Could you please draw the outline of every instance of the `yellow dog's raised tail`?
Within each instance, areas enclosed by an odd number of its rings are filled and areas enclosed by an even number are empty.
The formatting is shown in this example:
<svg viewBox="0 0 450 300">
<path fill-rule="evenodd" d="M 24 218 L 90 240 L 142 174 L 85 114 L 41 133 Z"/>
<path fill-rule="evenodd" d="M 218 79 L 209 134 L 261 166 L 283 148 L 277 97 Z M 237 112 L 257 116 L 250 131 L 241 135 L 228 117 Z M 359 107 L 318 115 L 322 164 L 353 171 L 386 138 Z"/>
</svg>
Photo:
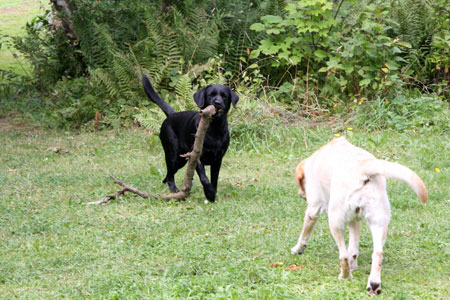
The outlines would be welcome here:
<svg viewBox="0 0 450 300">
<path fill-rule="evenodd" d="M 388 178 L 392 178 L 403 181 L 409 185 L 417 195 L 420 199 L 422 203 L 426 203 L 428 199 L 428 194 L 425 185 L 419 176 L 413 171 L 407 167 L 400 164 L 377 159 L 370 159 L 363 162 L 362 168 L 364 175 L 371 176 L 380 175 L 384 176 Z"/>
</svg>

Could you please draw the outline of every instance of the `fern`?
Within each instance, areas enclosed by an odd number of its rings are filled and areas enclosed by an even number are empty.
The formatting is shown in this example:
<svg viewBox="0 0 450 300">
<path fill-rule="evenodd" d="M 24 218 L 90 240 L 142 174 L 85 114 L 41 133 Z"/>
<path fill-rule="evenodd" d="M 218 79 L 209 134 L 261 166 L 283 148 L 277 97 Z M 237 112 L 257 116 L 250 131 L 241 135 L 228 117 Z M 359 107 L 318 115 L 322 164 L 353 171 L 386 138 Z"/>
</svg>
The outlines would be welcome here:
<svg viewBox="0 0 450 300">
<path fill-rule="evenodd" d="M 250 30 L 250 26 L 258 21 L 261 16 L 268 15 L 282 15 L 285 1 L 281 0 L 266 0 L 250 4 L 244 1 L 235 3 L 230 3 L 227 8 L 230 12 L 224 20 L 224 28 L 221 28 L 223 35 L 221 42 L 221 51 L 224 55 L 225 61 L 225 68 L 236 76 L 246 68 L 241 58 L 247 58 L 247 49 L 252 50 L 258 48 L 260 41 L 266 38 L 266 34 L 262 32 L 257 32 Z"/>
<path fill-rule="evenodd" d="M 110 97 L 114 98 L 121 92 L 117 89 L 116 82 L 114 76 L 104 69 L 99 68 L 97 69 L 89 69 L 89 72 L 91 76 L 92 81 L 97 85 L 105 87 L 107 92 Z"/>
<path fill-rule="evenodd" d="M 82 28 L 80 35 L 83 34 L 83 38 L 80 42 L 81 51 L 85 60 L 90 67 L 101 67 L 107 64 L 111 61 L 111 53 L 118 50 L 117 44 L 113 40 L 110 34 L 104 25 L 99 25 L 93 22 L 86 21 L 90 24 Z"/>
<path fill-rule="evenodd" d="M 140 124 L 144 127 L 148 129 L 152 132 L 158 132 L 162 122 L 165 118 L 165 114 L 158 108 L 153 107 L 151 108 L 142 108 L 140 109 L 138 114 L 135 115 L 136 120 L 138 120 Z"/>
<path fill-rule="evenodd" d="M 196 108 L 195 104 L 193 100 L 192 81 L 188 74 L 180 76 L 175 85 L 175 90 L 176 100 L 177 100 L 175 109 L 178 111 L 189 110 L 195 110 Z"/>
<path fill-rule="evenodd" d="M 178 11 L 175 6 L 169 13 L 156 15 L 154 9 L 148 9 L 143 16 L 143 34 L 139 40 L 124 47 L 115 42 L 113 37 L 106 27 L 91 23 L 93 30 L 88 32 L 86 42 L 82 46 L 82 50 L 91 67 L 89 71 L 93 82 L 104 90 L 113 105 L 139 106 L 141 110 L 137 118 L 145 127 L 154 130 L 158 127 L 164 117 L 160 110 L 151 104 L 149 109 L 141 108 L 149 103 L 142 90 L 140 79 L 142 73 L 147 74 L 158 91 L 166 90 L 175 92 L 175 96 L 172 101 L 168 101 L 177 111 L 198 109 L 192 98 L 193 92 L 192 86 L 194 81 L 198 82 L 198 76 L 206 71 L 208 76 L 201 80 L 201 84 L 205 85 L 209 82 L 224 83 L 225 79 L 222 64 L 216 60 L 222 38 L 220 32 L 226 25 L 224 21 L 226 15 L 218 11 L 198 8 L 186 8 Z M 231 40 L 227 54 L 228 61 L 226 67 L 232 68 L 240 63 L 240 58 L 252 44 L 259 42 L 258 34 L 249 30 L 251 23 L 259 17 L 258 10 L 250 10 L 246 16 L 245 25 L 238 23 L 238 32 L 229 32 Z M 278 1 L 266 0 L 268 11 L 279 5 Z M 93 49 L 89 48 L 90 43 L 96 45 Z"/>
<path fill-rule="evenodd" d="M 130 105 L 138 105 L 140 96 L 136 91 L 138 91 L 138 81 L 137 83 L 138 74 L 130 57 L 118 51 L 112 52 L 112 60 L 111 67 L 107 68 L 98 68 L 90 72 L 94 83 L 107 89 L 108 95 L 112 98 L 119 99 L 117 98 L 127 99 Z"/>
<path fill-rule="evenodd" d="M 178 44 L 178 38 L 172 29 L 160 19 L 156 18 L 156 20 L 153 15 L 147 15 L 144 21 L 146 24 L 147 34 L 146 38 L 136 44 L 133 50 L 133 52 L 139 53 L 135 56 L 139 59 L 139 63 L 147 72 L 146 73 L 151 77 L 155 87 L 159 87 L 160 83 L 167 77 L 172 69 L 179 67 L 182 56 L 182 52 Z"/>
<path fill-rule="evenodd" d="M 391 18 L 391 24 L 393 32 L 392 36 L 401 40 L 401 41 L 410 43 L 412 48 L 403 50 L 407 53 L 406 58 L 408 62 L 408 69 L 413 69 L 417 73 L 423 73 L 424 62 L 430 50 L 430 45 L 433 33 L 435 19 L 429 17 L 433 13 L 433 8 L 428 0 L 398 0 L 392 3 L 391 8 L 392 15 Z"/>
<path fill-rule="evenodd" d="M 143 99 L 146 99 L 142 92 L 140 80 L 141 74 L 143 72 L 149 75 L 157 88 L 164 79 L 168 78 L 174 68 L 179 65 L 181 58 L 180 52 L 178 48 L 176 36 L 172 33 L 166 34 L 169 29 L 163 23 L 151 21 L 147 25 L 147 37 L 134 45 L 130 45 L 126 51 L 119 50 L 110 37 L 110 36 L 103 28 L 99 27 L 96 34 L 98 41 L 107 41 L 111 44 L 108 48 L 108 56 L 105 56 L 108 62 L 102 63 L 103 67 L 96 68 L 91 74 L 94 82 L 105 87 L 110 97 L 116 99 L 126 99 L 126 103 L 130 106 L 140 105 Z"/>
<path fill-rule="evenodd" d="M 189 29 L 184 31 L 180 41 L 185 47 L 185 59 L 189 64 L 191 66 L 203 62 L 216 55 L 219 43 L 219 30 L 217 24 L 219 18 L 218 14 L 209 14 L 203 9 L 195 8 L 188 11 L 186 16 L 183 16 L 185 20 L 185 24 L 181 24 L 180 20 L 178 19 L 179 15 L 175 13 L 175 22 L 179 24 L 179 28 L 186 28 Z"/>
<path fill-rule="evenodd" d="M 428 16 L 432 13 L 432 8 L 428 0 L 398 0 L 393 3 L 391 11 L 394 23 L 393 28 L 398 38 L 403 41 L 409 42 L 412 46 L 412 48 L 417 49 L 421 48 L 432 32 L 431 25 L 432 22 Z"/>
<path fill-rule="evenodd" d="M 117 80 L 117 84 L 120 91 L 123 96 L 132 98 L 134 95 L 132 88 L 136 79 L 137 75 L 134 70 L 134 64 L 127 55 L 119 52 L 115 52 L 114 55 L 112 68 L 111 69 Z"/>
</svg>

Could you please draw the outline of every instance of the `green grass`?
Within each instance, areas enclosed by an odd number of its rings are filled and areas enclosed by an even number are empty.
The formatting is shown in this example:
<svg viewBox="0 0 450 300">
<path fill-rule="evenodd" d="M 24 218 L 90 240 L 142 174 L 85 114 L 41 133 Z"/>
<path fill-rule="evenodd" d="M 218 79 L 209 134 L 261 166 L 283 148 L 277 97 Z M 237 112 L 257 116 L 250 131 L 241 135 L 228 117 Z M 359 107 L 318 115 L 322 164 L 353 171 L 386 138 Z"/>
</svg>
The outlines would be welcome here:
<svg viewBox="0 0 450 300">
<path fill-rule="evenodd" d="M 43 7 L 49 7 L 49 1 L 23 0 L 0 0 L 0 35 L 15 36 L 21 36 L 25 34 L 25 24 L 31 20 L 37 15 L 43 11 Z M 21 57 L 14 57 L 13 54 L 14 51 L 8 47 L 5 42 L 0 49 L 0 69 L 7 69 L 15 71 L 16 73 L 23 74 L 29 72 L 30 67 L 28 62 Z"/>
<path fill-rule="evenodd" d="M 328 230 L 327 215 L 322 215 L 305 254 L 301 256 L 290 255 L 289 250 L 295 243 L 300 232 L 306 202 L 298 197 L 293 175 L 297 163 L 333 137 L 334 131 L 325 127 L 309 129 L 301 125 L 280 128 L 252 143 L 244 138 L 235 138 L 225 158 L 219 184 L 218 203 L 205 205 L 201 187 L 196 177 L 191 195 L 186 202 L 168 202 L 157 200 L 144 200 L 129 194 L 105 206 L 94 206 L 86 204 L 118 189 L 108 176 L 112 174 L 131 184 L 149 191 L 167 191 L 167 187 L 161 183 L 165 171 L 162 149 L 157 138 L 152 138 L 143 130 L 89 132 L 79 133 L 45 130 L 9 119 L 0 121 L 0 225 L 0 299 L 311 299 L 367 299 L 365 287 L 369 271 L 372 242 L 367 227 L 363 229 L 358 269 L 351 280 L 343 282 L 336 279 L 339 273 L 338 250 Z M 429 203 L 424 207 L 406 184 L 389 180 L 388 191 L 392 206 L 392 217 L 382 273 L 383 293 L 376 299 L 442 299 L 450 297 L 449 265 L 450 251 L 449 199 L 450 142 L 448 132 L 409 131 L 402 133 L 388 131 L 368 133 L 356 129 L 342 131 L 354 144 L 362 146 L 379 157 L 402 163 L 417 171 L 426 184 L 430 195 Z M 292 263 L 305 267 L 297 272 L 283 270 Z M 273 262 L 284 262 L 283 267 L 269 267 Z M 183 172 L 179 172 L 177 180 L 181 184 Z"/>
</svg>

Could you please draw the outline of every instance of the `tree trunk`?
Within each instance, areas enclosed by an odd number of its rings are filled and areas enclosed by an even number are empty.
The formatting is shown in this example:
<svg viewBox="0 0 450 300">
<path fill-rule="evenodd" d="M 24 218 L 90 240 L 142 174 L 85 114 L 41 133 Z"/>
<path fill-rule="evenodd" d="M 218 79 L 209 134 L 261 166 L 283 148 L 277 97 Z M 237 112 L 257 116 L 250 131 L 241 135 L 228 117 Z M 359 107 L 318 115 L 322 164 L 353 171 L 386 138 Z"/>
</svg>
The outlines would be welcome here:
<svg viewBox="0 0 450 300">
<path fill-rule="evenodd" d="M 53 8 L 57 13 L 57 17 L 60 19 L 63 26 L 68 37 L 72 40 L 78 40 L 78 37 L 75 31 L 73 23 L 71 17 L 72 19 L 72 10 L 70 7 L 69 2 L 71 1 L 63 0 L 51 0 L 49 1 L 53 4 Z"/>
</svg>

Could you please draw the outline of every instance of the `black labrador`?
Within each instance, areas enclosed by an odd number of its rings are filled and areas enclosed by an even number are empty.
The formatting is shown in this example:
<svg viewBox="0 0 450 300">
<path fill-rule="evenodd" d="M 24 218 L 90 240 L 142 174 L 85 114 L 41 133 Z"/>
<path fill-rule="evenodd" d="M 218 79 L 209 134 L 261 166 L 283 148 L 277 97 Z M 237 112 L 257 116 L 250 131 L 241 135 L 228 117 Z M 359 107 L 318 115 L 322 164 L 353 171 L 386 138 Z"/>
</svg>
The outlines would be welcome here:
<svg viewBox="0 0 450 300">
<path fill-rule="evenodd" d="M 227 114 L 231 105 L 235 106 L 239 98 L 229 87 L 222 85 L 211 84 L 194 93 L 194 100 L 199 108 L 203 109 L 210 105 L 214 105 L 217 111 L 213 117 L 205 136 L 202 154 L 199 162 L 195 168 L 202 184 L 206 198 L 211 202 L 215 201 L 216 192 L 219 173 L 223 158 L 229 145 L 230 138 L 228 128 Z M 189 111 L 177 112 L 158 95 L 152 86 L 147 76 L 143 74 L 142 79 L 142 83 L 147 96 L 163 110 L 167 117 L 162 124 L 160 132 L 160 139 L 164 148 L 167 170 L 167 174 L 163 182 L 168 184 L 171 192 L 178 192 L 173 175 L 187 163 L 186 158 L 179 156 L 191 151 L 193 147 L 195 136 L 201 117 L 198 111 Z M 207 178 L 205 170 L 206 165 L 211 165 L 211 183 Z"/>
</svg>

